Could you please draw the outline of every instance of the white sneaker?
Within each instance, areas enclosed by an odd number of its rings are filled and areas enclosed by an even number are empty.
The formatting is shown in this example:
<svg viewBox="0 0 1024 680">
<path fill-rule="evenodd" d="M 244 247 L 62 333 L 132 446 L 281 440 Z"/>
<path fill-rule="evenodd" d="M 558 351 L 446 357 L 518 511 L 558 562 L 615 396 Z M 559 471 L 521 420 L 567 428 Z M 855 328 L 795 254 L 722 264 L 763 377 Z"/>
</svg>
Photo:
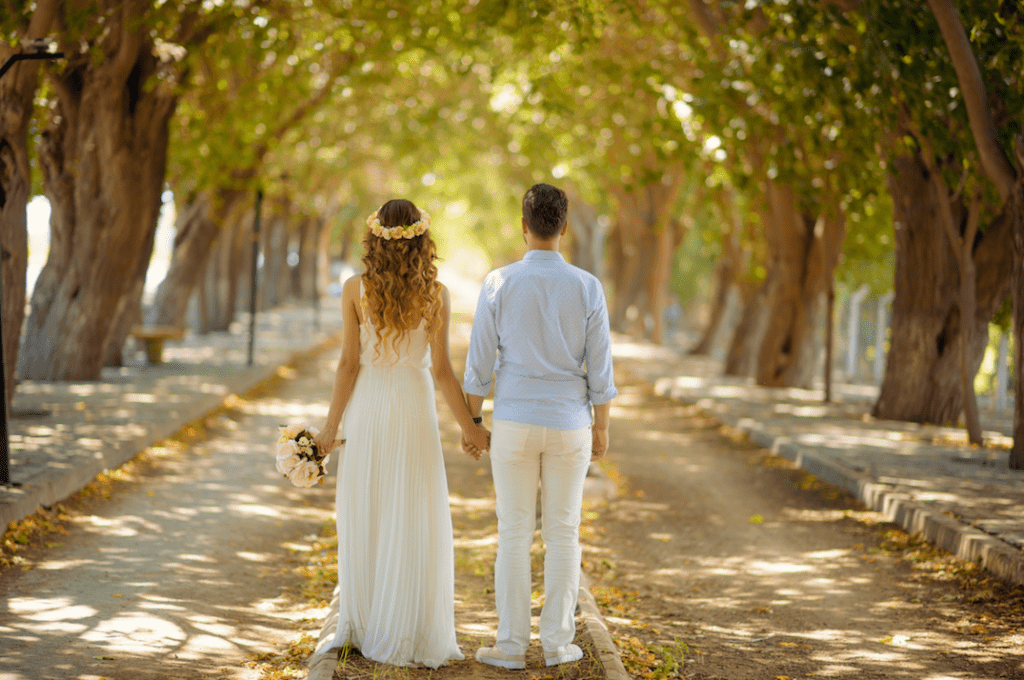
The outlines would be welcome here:
<svg viewBox="0 0 1024 680">
<path fill-rule="evenodd" d="M 525 655 L 510 655 L 503 652 L 499 649 L 495 647 L 482 647 L 477 650 L 476 655 L 476 659 L 480 662 L 494 666 L 512 670 L 521 670 L 525 669 Z"/>
<path fill-rule="evenodd" d="M 551 666 L 579 661 L 583 658 L 583 653 L 580 647 L 574 644 L 570 644 L 551 651 L 545 651 L 546 666 Z"/>
</svg>

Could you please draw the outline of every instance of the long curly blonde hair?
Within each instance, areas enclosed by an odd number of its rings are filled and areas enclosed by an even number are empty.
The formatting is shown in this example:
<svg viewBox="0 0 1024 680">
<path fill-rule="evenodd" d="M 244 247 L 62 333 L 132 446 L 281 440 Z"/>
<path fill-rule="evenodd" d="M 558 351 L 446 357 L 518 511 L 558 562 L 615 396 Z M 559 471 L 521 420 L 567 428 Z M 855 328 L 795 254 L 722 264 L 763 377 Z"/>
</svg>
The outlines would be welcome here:
<svg viewBox="0 0 1024 680">
<path fill-rule="evenodd" d="M 437 281 L 436 246 L 428 230 L 422 234 L 409 239 L 403 238 L 387 240 L 367 231 L 363 240 L 364 252 L 363 256 L 365 295 L 362 301 L 362 309 L 373 325 L 377 340 L 375 356 L 379 356 L 382 347 L 388 344 L 397 351 L 400 342 L 425 318 L 429 335 L 439 322 L 442 305 L 441 284 Z M 387 201 L 376 213 L 382 227 L 408 226 L 420 219 L 420 211 L 411 201 L 401 199 Z"/>
</svg>

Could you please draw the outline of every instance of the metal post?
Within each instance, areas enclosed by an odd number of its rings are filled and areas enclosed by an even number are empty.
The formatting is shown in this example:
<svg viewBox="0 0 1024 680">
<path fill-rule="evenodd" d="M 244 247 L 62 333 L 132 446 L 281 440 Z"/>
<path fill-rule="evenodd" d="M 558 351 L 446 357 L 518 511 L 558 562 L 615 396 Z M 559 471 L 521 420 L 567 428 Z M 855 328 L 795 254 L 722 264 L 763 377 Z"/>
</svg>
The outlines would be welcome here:
<svg viewBox="0 0 1024 680">
<path fill-rule="evenodd" d="M 248 354 L 248 365 L 252 366 L 254 362 L 255 329 L 256 323 L 258 275 L 259 238 L 261 211 L 263 196 L 262 190 L 257 190 L 254 214 L 253 230 L 250 307 L 250 320 Z"/>
<path fill-rule="evenodd" d="M 314 324 L 314 332 L 319 332 L 320 328 L 320 306 L 319 283 L 318 274 L 319 266 L 319 242 L 317 245 L 313 260 L 313 279 L 314 283 L 313 294 Z"/>
<path fill-rule="evenodd" d="M 9 465 L 9 458 L 8 407 L 6 389 L 6 370 L 3 339 L 4 330 L 3 319 L 3 298 L 3 284 L 2 265 L 0 265 L 0 395 L 0 405 L 2 429 L 0 433 L 0 485 L 6 486 L 11 485 Z"/>
<path fill-rule="evenodd" d="M 852 382 L 856 374 L 857 367 L 860 317 L 860 307 L 862 301 L 869 291 L 869 287 L 865 284 L 855 291 L 850 298 L 847 357 L 847 381 Z"/>
<path fill-rule="evenodd" d="M 875 353 L 873 369 L 874 381 L 881 384 L 885 366 L 885 356 L 884 345 L 886 333 L 888 326 L 888 307 L 894 298 L 894 292 L 890 292 L 878 298 L 877 305 L 877 314 L 876 337 Z"/>
</svg>

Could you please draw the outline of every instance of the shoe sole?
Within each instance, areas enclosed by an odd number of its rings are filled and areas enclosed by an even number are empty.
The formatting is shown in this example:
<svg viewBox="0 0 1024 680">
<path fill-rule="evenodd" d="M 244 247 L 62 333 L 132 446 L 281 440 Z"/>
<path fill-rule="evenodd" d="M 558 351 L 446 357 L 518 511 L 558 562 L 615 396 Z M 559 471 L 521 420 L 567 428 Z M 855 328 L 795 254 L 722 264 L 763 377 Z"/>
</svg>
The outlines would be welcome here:
<svg viewBox="0 0 1024 680">
<path fill-rule="evenodd" d="M 503 658 L 490 658 L 477 656 L 475 660 L 488 666 L 496 666 L 504 669 L 507 671 L 526 671 L 526 662 L 508 662 L 501 659 Z"/>
<path fill-rule="evenodd" d="M 575 662 L 581 660 L 583 657 L 582 653 L 578 655 L 570 654 L 546 659 L 546 664 L 548 667 L 567 663 Z"/>
</svg>

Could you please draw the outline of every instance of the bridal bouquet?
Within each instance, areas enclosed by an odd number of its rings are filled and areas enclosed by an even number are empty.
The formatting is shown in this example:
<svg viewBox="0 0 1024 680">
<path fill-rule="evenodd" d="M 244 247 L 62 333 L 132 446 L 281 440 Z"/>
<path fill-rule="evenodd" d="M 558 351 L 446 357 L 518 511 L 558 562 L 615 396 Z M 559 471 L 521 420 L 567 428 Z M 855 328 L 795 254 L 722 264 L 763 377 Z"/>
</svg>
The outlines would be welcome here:
<svg viewBox="0 0 1024 680">
<path fill-rule="evenodd" d="M 317 484 L 322 484 L 330 454 L 322 454 L 313 439 L 319 434 L 318 429 L 304 425 L 281 426 L 276 457 L 276 468 L 297 487 L 309 488 Z"/>
</svg>

